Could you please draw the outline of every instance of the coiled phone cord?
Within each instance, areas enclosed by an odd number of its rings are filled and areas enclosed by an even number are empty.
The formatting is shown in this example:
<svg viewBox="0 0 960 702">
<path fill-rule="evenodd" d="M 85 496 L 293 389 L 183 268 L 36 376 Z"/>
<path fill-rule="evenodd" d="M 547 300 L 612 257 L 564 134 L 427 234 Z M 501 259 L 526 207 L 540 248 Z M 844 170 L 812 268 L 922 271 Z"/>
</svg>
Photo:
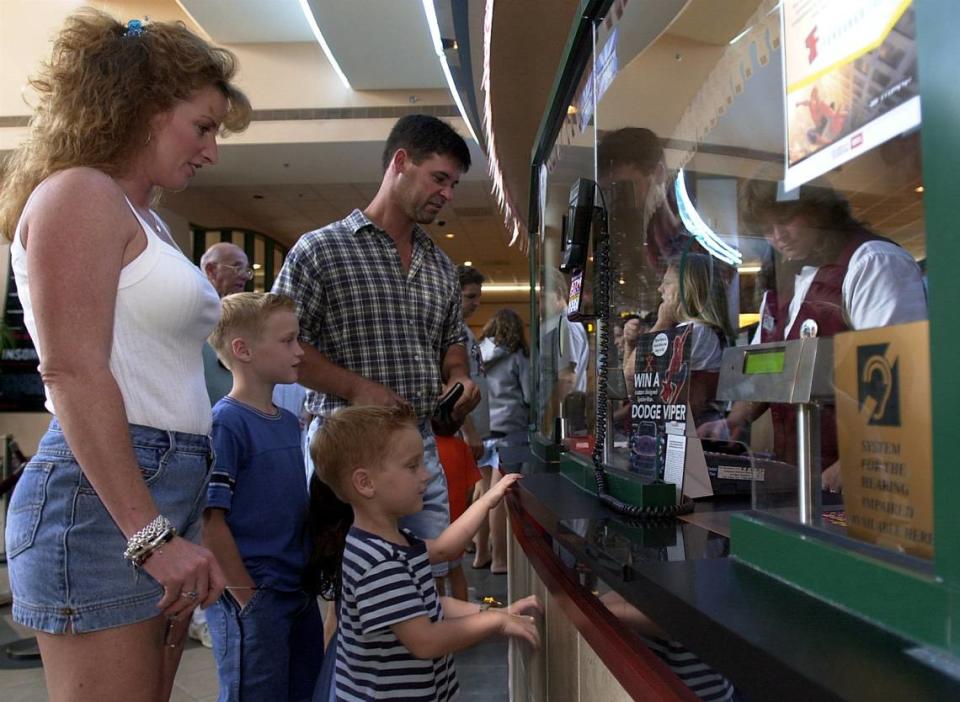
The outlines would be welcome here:
<svg viewBox="0 0 960 702">
<path fill-rule="evenodd" d="M 595 434 L 595 444 L 592 456 L 598 497 L 603 504 L 619 514 L 641 520 L 669 519 L 693 512 L 695 503 L 689 499 L 675 505 L 663 505 L 642 507 L 626 503 L 610 494 L 606 469 L 604 463 L 608 410 L 607 382 L 608 378 L 609 325 L 610 313 L 609 305 L 610 293 L 610 246 L 606 203 L 601 188 L 596 187 L 603 204 L 600 225 L 594 253 L 597 274 L 594 293 L 597 308 L 599 312 L 598 321 L 602 319 L 604 324 L 598 324 L 598 382 Z"/>
</svg>

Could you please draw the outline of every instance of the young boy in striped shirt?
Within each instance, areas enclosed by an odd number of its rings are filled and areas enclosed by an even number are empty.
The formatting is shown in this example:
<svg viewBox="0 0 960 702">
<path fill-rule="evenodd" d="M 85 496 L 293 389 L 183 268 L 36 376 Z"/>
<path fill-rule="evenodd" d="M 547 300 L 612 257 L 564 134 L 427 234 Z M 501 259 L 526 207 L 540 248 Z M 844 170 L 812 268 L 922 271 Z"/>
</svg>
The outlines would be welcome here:
<svg viewBox="0 0 960 702">
<path fill-rule="evenodd" d="M 507 475 L 436 539 L 425 542 L 397 525 L 398 518 L 420 511 L 428 477 L 423 461 L 423 448 L 414 413 L 407 407 L 347 407 L 326 419 L 311 448 L 318 475 L 338 499 L 351 504 L 355 518 L 345 537 L 340 572 L 320 579 L 340 582 L 335 681 L 336 700 L 402 699 L 407 700 L 451 700 L 457 695 L 458 685 L 451 655 L 497 633 L 522 639 L 538 648 L 539 636 L 533 616 L 525 614 L 543 609 L 535 597 L 526 598 L 500 611 L 449 597 L 438 597 L 429 563 L 447 561 L 461 553 L 489 512 L 519 476 Z M 311 508 L 321 514 L 325 507 L 314 503 Z M 330 543 L 317 549 L 330 554 Z"/>
</svg>

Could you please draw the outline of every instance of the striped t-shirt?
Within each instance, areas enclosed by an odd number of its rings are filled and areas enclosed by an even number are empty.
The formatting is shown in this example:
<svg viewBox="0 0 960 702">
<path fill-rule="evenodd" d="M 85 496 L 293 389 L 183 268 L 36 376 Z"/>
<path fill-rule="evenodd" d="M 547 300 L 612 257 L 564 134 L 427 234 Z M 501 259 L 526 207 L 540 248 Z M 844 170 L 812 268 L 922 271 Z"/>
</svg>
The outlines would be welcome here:
<svg viewBox="0 0 960 702">
<path fill-rule="evenodd" d="M 367 700 L 390 699 L 417 700 L 452 700 L 459 691 L 452 655 L 426 660 L 416 658 L 394 635 L 391 625 L 426 615 L 435 623 L 443 619 L 442 610 L 435 587 L 425 543 L 406 530 L 401 530 L 410 546 L 397 545 L 352 526 L 347 536 L 342 565 L 342 596 L 339 614 L 335 685 L 337 700 Z"/>
</svg>

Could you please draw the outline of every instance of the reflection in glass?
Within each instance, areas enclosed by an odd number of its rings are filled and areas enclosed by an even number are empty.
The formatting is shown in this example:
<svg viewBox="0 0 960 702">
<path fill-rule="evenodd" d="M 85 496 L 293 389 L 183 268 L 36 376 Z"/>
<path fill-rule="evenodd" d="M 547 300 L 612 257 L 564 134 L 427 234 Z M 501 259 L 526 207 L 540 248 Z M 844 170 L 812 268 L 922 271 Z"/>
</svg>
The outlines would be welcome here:
<svg viewBox="0 0 960 702">
<path fill-rule="evenodd" d="M 788 145 L 811 144 L 817 153 L 829 151 L 836 135 L 850 130 L 851 118 L 829 93 L 816 87 L 797 92 L 803 132 L 788 133 L 780 4 L 767 0 L 735 4 L 721 15 L 707 3 L 629 3 L 597 25 L 595 44 L 605 56 L 615 55 L 613 80 L 596 80 L 595 107 L 574 144 L 557 148 L 563 165 L 593 129 L 597 172 L 610 237 L 609 309 L 602 310 L 610 329 L 608 463 L 627 470 L 631 448 L 661 441 L 661 426 L 646 426 L 631 416 L 638 368 L 649 368 L 653 334 L 689 327 L 686 443 L 686 474 L 700 461 L 709 475 L 708 493 L 759 491 L 759 507 L 796 519 L 797 407 L 763 401 L 728 403 L 717 400 L 718 377 L 725 348 L 811 337 L 830 339 L 842 332 L 885 327 L 926 319 L 926 293 L 922 267 L 926 253 L 918 128 L 913 127 L 792 191 L 784 188 Z M 834 397 L 822 403 L 814 431 L 824 488 L 842 491 Z M 856 62 L 854 78 L 887 61 L 911 72 L 912 10 L 908 10 L 882 46 Z M 792 373 L 772 357 L 756 359 L 752 370 L 767 377 Z M 564 169 L 554 168 L 551 195 L 559 208 L 573 177 L 555 178 Z M 916 79 L 896 100 L 918 95 Z M 578 154 L 579 175 L 588 177 L 587 159 Z M 547 281 L 555 260 L 542 256 Z M 884 374 L 874 372 L 869 383 L 883 385 Z M 832 527 L 844 522 L 832 509 Z M 929 442 L 929 437 L 910 437 L 911 442 Z"/>
</svg>

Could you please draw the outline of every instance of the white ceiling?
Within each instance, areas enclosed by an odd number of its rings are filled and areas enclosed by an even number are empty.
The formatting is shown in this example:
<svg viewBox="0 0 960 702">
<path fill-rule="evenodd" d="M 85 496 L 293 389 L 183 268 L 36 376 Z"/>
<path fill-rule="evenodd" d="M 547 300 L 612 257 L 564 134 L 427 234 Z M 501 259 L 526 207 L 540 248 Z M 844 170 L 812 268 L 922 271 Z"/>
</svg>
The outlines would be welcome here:
<svg viewBox="0 0 960 702">
<path fill-rule="evenodd" d="M 315 38 L 304 16 L 305 9 L 311 12 L 337 62 L 354 90 L 417 89 L 447 88 L 446 82 L 432 43 L 424 10 L 420 0 L 178 0 L 179 4 L 217 42 L 226 44 L 292 42 L 314 42 Z"/>
<path fill-rule="evenodd" d="M 354 90 L 374 90 L 400 88 L 446 88 L 446 82 L 437 56 L 434 51 L 422 3 L 418 0 L 304 0 L 310 7 L 328 45 Z"/>
<path fill-rule="evenodd" d="M 284 143 L 238 143 L 228 138 L 220 146 L 218 167 L 200 171 L 187 191 L 165 194 L 162 205 L 200 226 L 246 228 L 263 232 L 290 246 L 305 232 L 341 218 L 355 208 L 362 208 L 373 198 L 381 178 L 382 140 Z M 447 89 L 446 83 L 433 48 L 421 0 L 177 0 L 214 41 L 225 44 L 303 42 L 316 42 L 304 16 L 304 7 L 311 11 L 333 54 L 354 90 Z M 517 250 L 509 248 L 499 211 L 491 197 L 485 156 L 477 144 L 469 140 L 473 165 L 456 191 L 454 200 L 427 230 L 455 262 L 471 261 L 495 283 L 522 283 L 527 279 L 527 258 Z"/>
<path fill-rule="evenodd" d="M 314 37 L 304 18 L 303 11 L 299 0 L 177 0 L 183 8 L 217 43 L 229 44 L 250 43 L 297 42 L 314 42 Z"/>
</svg>

